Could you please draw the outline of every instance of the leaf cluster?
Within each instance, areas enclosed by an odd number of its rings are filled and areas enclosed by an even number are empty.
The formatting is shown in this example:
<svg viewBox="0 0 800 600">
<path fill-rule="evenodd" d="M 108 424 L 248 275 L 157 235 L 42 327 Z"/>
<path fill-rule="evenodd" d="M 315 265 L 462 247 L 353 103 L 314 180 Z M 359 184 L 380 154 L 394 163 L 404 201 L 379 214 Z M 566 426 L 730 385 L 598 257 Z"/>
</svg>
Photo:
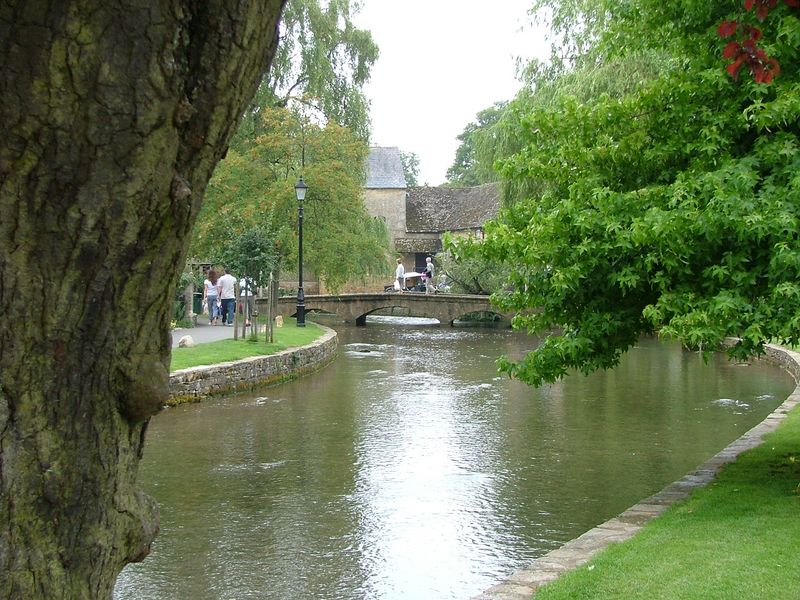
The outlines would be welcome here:
<svg viewBox="0 0 800 600">
<path fill-rule="evenodd" d="M 409 187 L 414 187 L 418 185 L 419 169 L 419 158 L 417 154 L 413 152 L 405 152 L 401 151 L 401 159 L 406 185 Z"/>
<path fill-rule="evenodd" d="M 642 333 L 657 332 L 679 338 L 690 348 L 712 350 L 728 335 L 741 340 L 730 352 L 737 357 L 758 353 L 769 339 L 796 345 L 800 340 L 800 250 L 797 237 L 800 214 L 800 82 L 797 47 L 785 41 L 796 38 L 797 19 L 776 20 L 769 39 L 779 40 L 770 50 L 787 67 L 772 85 L 730 81 L 717 60 L 715 25 L 735 3 L 686 0 L 674 4 L 638 0 L 624 3 L 594 3 L 579 24 L 563 30 L 576 36 L 572 48 L 584 48 L 580 68 L 560 73 L 521 94 L 508 109 L 520 149 L 498 165 L 513 195 L 497 220 L 486 227 L 487 240 L 467 251 L 512 265 L 511 291 L 494 295 L 501 308 L 518 311 L 515 326 L 548 336 L 539 348 L 517 363 L 503 358 L 500 367 L 510 374 L 534 385 L 556 380 L 573 367 L 585 372 L 613 366 Z M 598 80 L 596 73 L 624 67 L 628 61 L 663 65 L 666 69 L 630 78 L 623 70 L 613 84 L 584 85 Z M 577 0 L 561 6 L 586 5 Z"/>
<path fill-rule="evenodd" d="M 487 295 L 502 290 L 508 278 L 510 269 L 496 261 L 490 261 L 477 254 L 458 255 L 458 246 L 453 239 L 448 237 L 445 242 L 445 248 L 455 250 L 452 252 L 448 251 L 437 255 L 437 264 L 440 273 L 444 274 L 449 285 L 454 293 Z"/>
<path fill-rule="evenodd" d="M 501 132 L 495 127 L 503 116 L 506 102 L 497 102 L 492 106 L 480 111 L 476 116 L 476 120 L 468 124 L 457 138 L 460 143 L 457 149 L 454 161 L 447 172 L 448 185 L 456 187 L 470 187 L 498 181 L 499 177 L 493 167 L 497 154 L 503 147 L 499 142 L 498 137 Z"/>
<path fill-rule="evenodd" d="M 266 287 L 270 282 L 270 275 L 278 271 L 280 258 L 275 243 L 276 236 L 269 226 L 255 225 L 230 238 L 221 246 L 213 257 L 213 262 L 225 266 L 238 277 L 249 277 L 257 287 Z"/>
<path fill-rule="evenodd" d="M 358 9 L 358 3 L 347 0 L 287 0 L 280 26 L 280 41 L 269 70 L 260 84 L 253 100 L 232 142 L 232 146 L 241 151 L 243 145 L 250 144 L 265 131 L 261 111 L 270 108 L 295 107 L 315 116 L 320 122 L 331 121 L 349 128 L 361 139 L 368 140 L 370 127 L 369 105 L 363 91 L 379 52 L 370 32 L 356 27 L 351 19 Z"/>
</svg>

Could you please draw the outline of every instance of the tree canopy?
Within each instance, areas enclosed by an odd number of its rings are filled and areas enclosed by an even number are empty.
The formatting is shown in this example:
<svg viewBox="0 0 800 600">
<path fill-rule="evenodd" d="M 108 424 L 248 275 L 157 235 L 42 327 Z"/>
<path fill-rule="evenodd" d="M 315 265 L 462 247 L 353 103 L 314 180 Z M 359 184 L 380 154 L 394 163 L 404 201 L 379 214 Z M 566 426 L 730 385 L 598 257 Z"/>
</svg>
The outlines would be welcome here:
<svg viewBox="0 0 800 600">
<path fill-rule="evenodd" d="M 250 107 L 246 110 L 225 158 L 218 166 L 209 186 L 206 202 L 193 233 L 192 254 L 213 260 L 222 260 L 221 252 L 253 227 L 272 237 L 279 266 L 292 270 L 297 263 L 297 209 L 293 186 L 301 174 L 310 187 L 304 224 L 304 262 L 315 275 L 322 276 L 334 290 L 350 277 L 359 278 L 387 273 L 388 234 L 382 224 L 369 217 L 363 205 L 362 188 L 369 133 L 368 105 L 362 90 L 379 52 L 369 32 L 355 27 L 351 21 L 359 3 L 348 0 L 288 0 L 281 24 L 281 37 L 271 69 L 261 81 Z M 342 265 L 342 257 L 355 256 L 351 264 Z"/>
<path fill-rule="evenodd" d="M 740 339 L 728 352 L 737 358 L 759 353 L 768 340 L 791 344 L 800 342 L 800 250 L 797 241 L 800 212 L 800 153 L 797 148 L 800 131 L 800 22 L 789 6 L 779 6 L 763 25 L 765 46 L 783 68 L 769 86 L 746 78 L 730 79 L 720 55 L 719 23 L 741 12 L 740 0 L 709 3 L 701 0 L 612 2 L 539 0 L 536 8 L 548 7 L 561 41 L 548 68 L 535 68 L 534 89 L 521 93 L 508 109 L 519 149 L 500 163 L 500 171 L 516 197 L 486 229 L 487 240 L 478 246 L 457 245 L 456 254 L 474 252 L 512 266 L 507 292 L 495 296 L 502 309 L 520 311 L 514 325 L 546 336 L 541 346 L 518 362 L 501 359 L 502 370 L 532 384 L 554 381 L 574 367 L 584 372 L 613 366 L 641 334 L 654 332 L 679 338 L 687 347 L 711 351 L 730 335 Z M 608 79 L 592 77 L 605 69 L 618 84 L 609 88 Z M 607 82 L 592 90 L 586 83 Z M 660 64 L 656 70 L 633 67 Z"/>
<path fill-rule="evenodd" d="M 498 133 L 495 126 L 502 117 L 506 102 L 499 102 L 477 113 L 475 121 L 469 123 L 457 137 L 460 143 L 457 149 L 454 161 L 447 171 L 448 185 L 463 187 L 475 186 L 499 180 L 499 174 L 493 169 L 493 164 L 501 145 L 498 139 Z"/>
<path fill-rule="evenodd" d="M 262 109 L 300 106 L 305 114 L 313 115 L 320 121 L 331 121 L 349 128 L 365 142 L 370 136 L 369 105 L 363 93 L 363 86 L 369 79 L 372 66 L 378 57 L 379 51 L 369 31 L 359 29 L 352 23 L 352 17 L 358 10 L 358 3 L 350 0 L 288 0 L 282 17 L 280 40 L 271 69 L 264 75 L 253 100 L 232 142 L 232 146 L 240 150 L 242 145 L 253 141 L 264 132 L 265 120 L 259 117 Z"/>
<path fill-rule="evenodd" d="M 437 255 L 437 266 L 440 274 L 444 274 L 447 284 L 451 286 L 451 291 L 455 293 L 467 294 L 488 295 L 497 290 L 502 288 L 508 276 L 508 267 L 499 267 L 497 261 L 490 261 L 478 255 L 472 255 L 467 257 L 461 256 L 458 260 L 448 252 L 444 252 Z M 451 237 L 446 237 L 446 244 L 450 242 Z"/>
<path fill-rule="evenodd" d="M 348 129 L 331 122 L 322 127 L 285 108 L 271 108 L 260 111 L 265 133 L 256 138 L 253 144 L 242 150 L 230 149 L 226 158 L 220 162 L 209 184 L 204 204 L 194 232 L 192 250 L 193 255 L 217 259 L 229 240 L 254 227 L 271 233 L 283 268 L 293 269 L 297 262 L 297 203 L 294 186 L 299 176 L 303 176 L 309 188 L 305 202 L 304 237 L 304 262 L 309 269 L 323 278 L 329 287 L 336 289 L 349 279 L 385 274 L 387 268 L 388 234 L 384 224 L 367 213 L 361 196 L 368 146 Z"/>
<path fill-rule="evenodd" d="M 254 225 L 226 242 L 220 249 L 214 261 L 221 264 L 240 277 L 248 277 L 255 286 L 266 287 L 271 281 L 270 276 L 276 272 L 279 266 L 279 258 L 274 241 L 274 233 L 268 226 L 260 225 Z"/>
<path fill-rule="evenodd" d="M 406 185 L 409 187 L 413 187 L 418 185 L 419 170 L 419 158 L 417 154 L 413 152 L 405 152 L 401 151 L 401 159 Z"/>
</svg>

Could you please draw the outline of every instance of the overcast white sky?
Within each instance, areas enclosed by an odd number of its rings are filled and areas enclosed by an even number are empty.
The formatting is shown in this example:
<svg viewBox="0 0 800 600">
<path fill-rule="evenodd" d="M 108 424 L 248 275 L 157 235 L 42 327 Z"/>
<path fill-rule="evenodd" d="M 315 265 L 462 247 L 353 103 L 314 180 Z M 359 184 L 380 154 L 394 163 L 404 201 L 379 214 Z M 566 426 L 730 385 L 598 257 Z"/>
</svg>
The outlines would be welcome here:
<svg viewBox="0 0 800 600">
<path fill-rule="evenodd" d="M 371 31 L 381 53 L 365 91 L 371 102 L 372 146 L 398 146 L 403 152 L 415 152 L 420 160 L 419 184 L 439 185 L 446 180 L 446 171 L 452 165 L 458 143 L 456 138 L 479 111 L 499 100 L 511 100 L 521 86 L 515 78 L 515 56 L 545 58 L 548 54 L 543 34 L 533 31 L 527 14 L 531 0 L 401 0 L 363 0 L 363 9 L 353 18 L 358 27 Z"/>
</svg>

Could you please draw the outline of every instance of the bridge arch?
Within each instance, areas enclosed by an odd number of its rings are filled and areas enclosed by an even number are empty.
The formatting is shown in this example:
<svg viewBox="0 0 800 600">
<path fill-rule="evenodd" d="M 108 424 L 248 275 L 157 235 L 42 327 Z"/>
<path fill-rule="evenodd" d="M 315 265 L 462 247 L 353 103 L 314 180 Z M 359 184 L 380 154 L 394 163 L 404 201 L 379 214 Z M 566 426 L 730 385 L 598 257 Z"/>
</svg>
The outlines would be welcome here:
<svg viewBox="0 0 800 600">
<path fill-rule="evenodd" d="M 487 296 L 448 294 L 390 293 L 372 293 L 366 294 L 312 295 L 305 296 L 306 311 L 319 310 L 337 315 L 342 320 L 360 325 L 365 325 L 367 315 L 383 309 L 402 308 L 408 311 L 409 316 L 432 318 L 439 320 L 443 324 L 449 324 L 465 315 L 478 312 L 486 312 L 498 315 L 501 319 L 509 320 L 512 315 L 499 312 L 490 304 Z M 278 314 L 285 316 L 292 316 L 296 314 L 296 298 L 285 297 L 278 300 Z M 261 300 L 260 306 L 266 301 Z"/>
</svg>

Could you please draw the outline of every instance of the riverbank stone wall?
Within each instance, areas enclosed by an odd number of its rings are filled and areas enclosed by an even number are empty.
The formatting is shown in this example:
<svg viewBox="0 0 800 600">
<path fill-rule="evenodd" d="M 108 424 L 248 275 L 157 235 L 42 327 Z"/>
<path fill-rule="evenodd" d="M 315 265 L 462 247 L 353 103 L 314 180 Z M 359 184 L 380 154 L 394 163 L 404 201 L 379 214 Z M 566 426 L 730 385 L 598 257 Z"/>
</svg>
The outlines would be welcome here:
<svg viewBox="0 0 800 600">
<path fill-rule="evenodd" d="M 175 405 L 187 402 L 195 402 L 207 397 L 247 391 L 260 387 L 271 385 L 295 378 L 321 369 L 334 359 L 338 345 L 338 338 L 336 332 L 329 328 L 321 326 L 326 331 L 321 338 L 306 346 L 288 349 L 272 355 L 252 357 L 237 361 L 216 364 L 209 366 L 198 366 L 173 372 L 170 376 L 170 398 L 166 405 Z"/>
</svg>

